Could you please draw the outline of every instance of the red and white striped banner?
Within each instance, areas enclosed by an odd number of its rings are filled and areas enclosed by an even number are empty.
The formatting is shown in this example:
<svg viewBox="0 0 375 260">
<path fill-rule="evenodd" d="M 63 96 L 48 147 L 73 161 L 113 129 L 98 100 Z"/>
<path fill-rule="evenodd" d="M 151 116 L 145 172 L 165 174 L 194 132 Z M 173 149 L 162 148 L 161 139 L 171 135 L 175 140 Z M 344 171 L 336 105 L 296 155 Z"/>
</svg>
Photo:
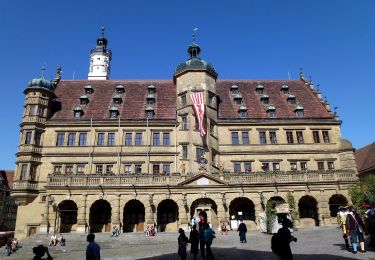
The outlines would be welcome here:
<svg viewBox="0 0 375 260">
<path fill-rule="evenodd" d="M 200 134 L 202 136 L 206 135 L 206 132 L 204 128 L 204 121 L 205 107 L 204 103 L 203 92 L 197 92 L 195 93 L 191 93 L 190 96 L 194 111 L 195 112 L 198 123 Z"/>
</svg>

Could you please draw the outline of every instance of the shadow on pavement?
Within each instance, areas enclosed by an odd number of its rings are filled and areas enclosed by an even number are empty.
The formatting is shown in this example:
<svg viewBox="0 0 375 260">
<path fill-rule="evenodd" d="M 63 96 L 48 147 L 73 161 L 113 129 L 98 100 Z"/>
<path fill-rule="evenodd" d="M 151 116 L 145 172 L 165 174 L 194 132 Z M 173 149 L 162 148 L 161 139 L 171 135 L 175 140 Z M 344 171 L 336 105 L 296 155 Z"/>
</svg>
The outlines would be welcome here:
<svg viewBox="0 0 375 260">
<path fill-rule="evenodd" d="M 216 260 L 233 260 L 231 259 L 240 260 L 246 260 L 250 259 L 263 260 L 274 260 L 278 259 L 274 253 L 270 252 L 250 250 L 241 249 L 233 248 L 212 248 L 214 255 Z M 324 260 L 350 260 L 356 258 L 345 257 L 326 254 L 316 254 L 312 255 L 294 254 L 294 260 L 317 260 L 315 259 Z M 157 256 L 145 258 L 139 258 L 142 260 L 169 260 L 180 259 L 177 253 L 172 254 L 168 254 Z M 188 254 L 188 260 L 194 259 L 192 255 Z M 198 257 L 199 260 L 199 254 Z"/>
</svg>

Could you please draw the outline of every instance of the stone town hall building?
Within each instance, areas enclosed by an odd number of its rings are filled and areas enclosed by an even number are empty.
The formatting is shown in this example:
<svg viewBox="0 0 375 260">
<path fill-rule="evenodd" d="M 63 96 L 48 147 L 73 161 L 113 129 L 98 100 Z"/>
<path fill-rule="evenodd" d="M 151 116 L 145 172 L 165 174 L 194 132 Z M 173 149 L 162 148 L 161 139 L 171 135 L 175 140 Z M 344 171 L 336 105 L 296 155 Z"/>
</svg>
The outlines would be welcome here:
<svg viewBox="0 0 375 260">
<path fill-rule="evenodd" d="M 212 65 L 200 58 L 200 47 L 194 42 L 188 47 L 189 59 L 177 66 L 172 79 L 162 80 L 109 80 L 112 53 L 107 47 L 107 40 L 102 33 L 91 53 L 88 80 L 61 80 L 59 68 L 53 81 L 38 77 L 29 82 L 24 92 L 26 96 L 21 126 L 21 134 L 16 164 L 16 175 L 12 195 L 19 203 L 16 226 L 16 236 L 21 238 L 34 233 L 55 232 L 84 232 L 88 227 L 94 232 L 108 232 L 114 224 L 126 232 L 141 232 L 148 224 L 157 224 L 160 231 L 170 231 L 187 226 L 192 216 L 203 210 L 208 213 L 208 219 L 215 227 L 232 219 L 243 218 L 253 230 L 259 226 L 259 214 L 269 200 L 285 200 L 288 191 L 294 196 L 302 224 L 329 225 L 333 223 L 337 207 L 348 202 L 348 186 L 358 179 L 351 142 L 341 139 L 340 128 L 341 122 L 311 81 L 306 81 L 302 73 L 299 80 L 217 80 L 218 74 Z M 202 136 L 190 94 L 203 92 L 204 107 L 203 126 L 206 133 Z"/>
</svg>

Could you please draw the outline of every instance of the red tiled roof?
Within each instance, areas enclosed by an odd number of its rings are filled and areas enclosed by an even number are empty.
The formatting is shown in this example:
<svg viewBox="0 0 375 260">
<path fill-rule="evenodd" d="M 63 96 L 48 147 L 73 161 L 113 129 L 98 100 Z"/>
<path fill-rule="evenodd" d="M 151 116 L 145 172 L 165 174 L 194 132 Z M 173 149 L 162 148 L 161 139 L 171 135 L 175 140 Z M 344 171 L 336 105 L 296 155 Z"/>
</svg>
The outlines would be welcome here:
<svg viewBox="0 0 375 260">
<path fill-rule="evenodd" d="M 122 104 L 118 106 L 121 120 L 146 120 L 145 110 L 146 106 L 147 86 L 154 85 L 156 89 L 154 109 L 155 115 L 153 119 L 160 120 L 176 120 L 176 87 L 171 80 L 140 80 L 129 81 L 115 80 L 95 81 L 81 80 L 79 81 L 61 81 L 58 85 L 55 91 L 57 104 L 57 110 L 50 120 L 74 120 L 73 108 L 81 103 L 79 99 L 81 95 L 87 95 L 89 100 L 88 105 L 81 105 L 84 113 L 81 119 L 86 121 L 93 117 L 93 120 L 116 120 L 109 117 L 109 109 L 113 104 L 112 96 L 116 94 L 115 88 L 119 85 L 125 86 L 125 93 L 120 95 L 122 98 Z M 220 97 L 219 112 L 219 118 L 224 119 L 238 119 L 239 115 L 238 111 L 239 105 L 234 103 L 234 100 L 229 88 L 234 84 L 238 85 L 238 89 L 243 98 L 243 104 L 248 108 L 248 119 L 257 119 L 268 118 L 267 112 L 267 107 L 271 105 L 276 108 L 276 118 L 286 119 L 289 118 L 296 118 L 295 109 L 298 104 L 304 107 L 304 115 L 302 118 L 328 119 L 333 117 L 304 82 L 300 80 L 283 81 L 279 80 L 251 81 L 247 80 L 224 80 L 216 82 L 216 89 L 217 93 Z M 269 95 L 269 105 L 264 105 L 260 100 L 260 95 L 255 90 L 258 83 L 261 83 L 264 87 L 264 94 Z M 289 93 L 296 96 L 296 104 L 290 104 L 287 100 L 288 94 L 283 94 L 280 90 L 283 83 L 289 86 Z M 89 84 L 95 91 L 91 94 L 85 94 L 84 89 Z"/>
<path fill-rule="evenodd" d="M 0 174 L 4 180 L 5 180 L 7 185 L 9 189 L 12 189 L 14 180 L 15 171 L 13 170 L 0 170 Z"/>
<path fill-rule="evenodd" d="M 356 161 L 357 167 L 359 173 L 368 171 L 374 169 L 375 169 L 375 142 L 373 143 L 368 145 L 355 151 L 354 153 Z"/>
</svg>

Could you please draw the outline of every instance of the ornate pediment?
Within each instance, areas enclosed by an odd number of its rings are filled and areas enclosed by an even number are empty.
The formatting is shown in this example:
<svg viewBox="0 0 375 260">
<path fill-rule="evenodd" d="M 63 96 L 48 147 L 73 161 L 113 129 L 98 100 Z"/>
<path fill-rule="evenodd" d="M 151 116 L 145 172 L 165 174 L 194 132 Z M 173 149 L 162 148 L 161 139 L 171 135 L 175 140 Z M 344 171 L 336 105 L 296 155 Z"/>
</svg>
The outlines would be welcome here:
<svg viewBox="0 0 375 260">
<path fill-rule="evenodd" d="M 178 186 L 207 186 L 228 185 L 228 183 L 212 175 L 211 175 L 204 173 L 200 173 L 200 174 L 190 177 L 183 181 L 178 184 Z"/>
</svg>

